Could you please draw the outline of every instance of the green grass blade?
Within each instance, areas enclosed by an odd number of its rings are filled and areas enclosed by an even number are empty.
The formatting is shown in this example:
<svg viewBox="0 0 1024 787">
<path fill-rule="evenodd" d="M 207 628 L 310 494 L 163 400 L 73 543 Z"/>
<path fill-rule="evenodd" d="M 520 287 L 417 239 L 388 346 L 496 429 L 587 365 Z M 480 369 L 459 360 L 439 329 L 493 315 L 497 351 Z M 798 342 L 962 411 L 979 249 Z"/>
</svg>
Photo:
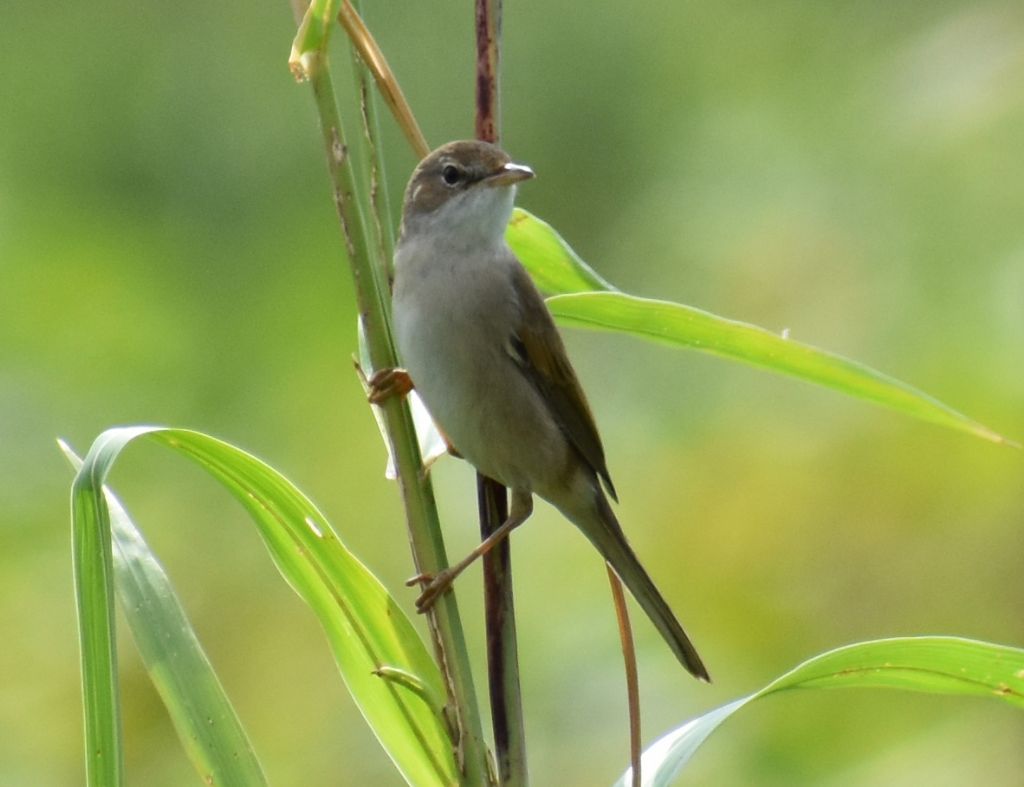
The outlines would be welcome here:
<svg viewBox="0 0 1024 787">
<path fill-rule="evenodd" d="M 513 251 L 528 270 L 540 290 L 546 295 L 593 291 L 612 290 L 616 289 L 584 262 L 571 247 L 549 224 L 520 208 L 515 208 L 506 233 L 506 240 Z"/>
<path fill-rule="evenodd" d="M 165 572 L 115 496 L 104 488 L 113 546 L 113 567 L 116 592 L 144 664 L 166 708 L 190 760 L 196 767 L 204 783 L 240 787 L 265 785 L 266 779 L 239 720 L 197 639 Z M 62 442 L 61 447 L 72 466 L 78 471 L 84 463 Z"/>
<path fill-rule="evenodd" d="M 114 607 L 112 543 L 106 504 L 101 492 L 103 475 L 93 466 L 80 470 L 73 483 L 71 496 L 73 569 L 79 634 L 85 729 L 86 781 L 89 787 L 118 787 L 124 783 L 124 762 L 121 718 L 118 691 Z"/>
<path fill-rule="evenodd" d="M 753 694 L 728 704 L 690 721 L 656 741 L 642 756 L 643 787 L 667 787 L 708 736 L 731 715 L 750 702 L 783 690 L 799 688 L 889 688 L 937 694 L 994 697 L 1024 709 L 1024 649 L 952 637 L 912 637 L 863 642 L 830 651 L 810 659 Z M 630 785 L 631 771 L 627 770 L 615 787 Z"/>
<path fill-rule="evenodd" d="M 815 347 L 790 340 L 753 325 L 720 317 L 699 309 L 675 303 L 632 296 L 617 290 L 584 262 L 551 226 L 520 208 L 514 211 L 505 239 L 548 299 L 550 310 L 563 325 L 610 330 L 715 354 L 806 380 L 890 408 L 899 412 L 999 443 L 1016 444 L 921 391 L 859 363 Z"/>
<path fill-rule="evenodd" d="M 834 389 L 914 417 L 998 443 L 1011 443 L 1006 438 L 919 390 L 852 360 L 778 335 L 756 326 L 723 318 L 698 309 L 671 302 L 641 298 L 618 292 L 593 292 L 554 296 L 547 301 L 551 311 L 563 324 L 622 332 L 645 338 L 702 351 L 765 368 Z"/>
<path fill-rule="evenodd" d="M 197 462 L 222 483 L 251 514 L 277 566 L 291 586 L 312 607 L 324 627 L 339 669 L 356 703 L 400 772 L 411 785 L 451 784 L 457 781 L 453 750 L 441 712 L 443 689 L 439 672 L 409 620 L 377 580 L 346 550 L 317 508 L 286 479 L 263 462 L 233 446 L 197 432 L 151 427 L 110 430 L 98 437 L 77 478 L 89 478 L 97 490 L 118 452 L 134 439 L 144 435 Z M 415 676 L 415 681 L 392 679 L 391 674 Z"/>
<path fill-rule="evenodd" d="M 842 647 L 817 656 L 777 679 L 759 692 L 761 696 L 792 688 L 843 688 L 854 687 L 893 688 L 940 694 L 994 696 L 1024 709 L 1024 649 L 953 637 L 915 637 L 878 640 Z"/>
</svg>

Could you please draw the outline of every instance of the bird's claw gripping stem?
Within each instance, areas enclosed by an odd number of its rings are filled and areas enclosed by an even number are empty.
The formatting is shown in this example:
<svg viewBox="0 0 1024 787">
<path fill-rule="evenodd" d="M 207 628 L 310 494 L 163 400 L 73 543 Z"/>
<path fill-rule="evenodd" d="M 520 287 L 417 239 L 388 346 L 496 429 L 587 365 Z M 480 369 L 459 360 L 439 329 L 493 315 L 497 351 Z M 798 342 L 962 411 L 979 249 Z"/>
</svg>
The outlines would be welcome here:
<svg viewBox="0 0 1024 787">
<path fill-rule="evenodd" d="M 406 396 L 414 387 L 412 379 L 404 369 L 398 368 L 388 368 L 376 371 L 366 383 L 369 389 L 368 401 L 373 404 L 380 404 L 395 396 Z"/>
<path fill-rule="evenodd" d="M 459 572 L 447 569 L 434 574 L 426 572 L 417 575 L 407 580 L 405 584 L 410 587 L 418 585 L 422 586 L 422 591 L 415 603 L 417 611 L 422 614 L 428 611 L 436 602 L 452 585 Z"/>
</svg>

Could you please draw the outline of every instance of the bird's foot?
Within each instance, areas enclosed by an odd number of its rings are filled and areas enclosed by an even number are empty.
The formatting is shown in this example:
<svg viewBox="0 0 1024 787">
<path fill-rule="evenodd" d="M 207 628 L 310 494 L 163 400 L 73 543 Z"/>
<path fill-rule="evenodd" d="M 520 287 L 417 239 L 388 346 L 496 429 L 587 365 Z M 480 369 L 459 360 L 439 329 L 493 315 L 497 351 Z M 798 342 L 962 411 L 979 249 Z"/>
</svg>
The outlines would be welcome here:
<svg viewBox="0 0 1024 787">
<path fill-rule="evenodd" d="M 405 584 L 410 587 L 418 585 L 422 587 L 422 591 L 415 603 L 418 612 L 422 614 L 428 611 L 444 593 L 450 589 L 458 572 L 450 569 L 446 569 L 434 574 L 426 571 L 407 580 Z"/>
<path fill-rule="evenodd" d="M 395 396 L 405 396 L 413 389 L 414 385 L 412 379 L 404 369 L 398 368 L 388 368 L 376 371 L 367 382 L 368 391 L 368 401 L 373 404 L 380 404 Z"/>
</svg>

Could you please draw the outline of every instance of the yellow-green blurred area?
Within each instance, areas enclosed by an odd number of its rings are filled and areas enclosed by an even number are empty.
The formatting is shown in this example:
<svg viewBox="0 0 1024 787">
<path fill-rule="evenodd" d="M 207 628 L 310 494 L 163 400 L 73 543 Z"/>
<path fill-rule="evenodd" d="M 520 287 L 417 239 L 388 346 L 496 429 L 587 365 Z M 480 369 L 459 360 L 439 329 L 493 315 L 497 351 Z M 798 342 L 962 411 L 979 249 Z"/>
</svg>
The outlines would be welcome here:
<svg viewBox="0 0 1024 787">
<path fill-rule="evenodd" d="M 310 87 L 294 83 L 285 64 L 295 26 L 287 3 L 20 3 L 5 3 L 0 31 L 0 615 L 0 784 L 73 785 L 83 781 L 82 721 L 68 523 L 68 470 L 53 441 L 63 435 L 81 452 L 105 426 L 151 422 L 201 429 L 256 452 L 318 501 L 343 538 L 412 611 L 411 566 L 397 489 L 383 478 L 384 452 L 349 359 L 356 348 L 353 291 L 333 210 Z M 922 388 L 1011 438 L 1024 439 L 1024 13 L 1014 2 L 548 2 L 517 0 L 504 9 L 503 144 L 539 174 L 521 190 L 520 204 L 552 223 L 600 273 L 628 292 L 682 301 L 847 355 Z M 572 332 L 567 341 L 602 428 L 626 532 L 701 650 L 716 683 L 692 682 L 639 611 L 635 616 L 647 741 L 686 719 L 757 688 L 806 657 L 848 642 L 895 635 L 949 634 L 1024 644 L 1024 455 L 769 373 L 623 337 Z M 130 448 L 111 480 L 173 578 L 274 785 L 394 785 L 398 778 L 346 694 L 314 618 L 279 578 L 240 508 L 210 480 L 169 453 L 147 444 Z M 721 728 L 694 760 L 683 784 L 1014 785 L 1024 780 L 1024 715 L 1003 703 L 888 693 L 803 691 L 756 703 Z M 621 658 L 603 567 L 582 536 L 545 506 L 513 539 L 528 747 L 535 785 L 608 785 L 629 758 Z M 474 51 L 470 3 L 366 2 L 366 14 L 432 143 L 473 135 Z M 120 659 L 130 784 L 197 783 L 125 632 Z M 466 464 L 447 458 L 433 472 L 452 555 L 475 543 L 475 479 Z M 485 694 L 479 568 L 458 581 L 480 694 Z M 383 117 L 393 208 L 415 160 L 388 117 Z M 351 137 L 359 136 L 347 53 L 339 45 L 332 59 Z"/>
</svg>

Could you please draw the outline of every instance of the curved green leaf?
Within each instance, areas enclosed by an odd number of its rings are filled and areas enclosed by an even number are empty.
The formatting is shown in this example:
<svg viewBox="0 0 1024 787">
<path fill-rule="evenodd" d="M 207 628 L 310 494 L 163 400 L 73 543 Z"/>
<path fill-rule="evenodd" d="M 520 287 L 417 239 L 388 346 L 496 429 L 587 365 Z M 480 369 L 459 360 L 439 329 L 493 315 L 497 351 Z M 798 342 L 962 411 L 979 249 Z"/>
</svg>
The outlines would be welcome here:
<svg viewBox="0 0 1024 787">
<path fill-rule="evenodd" d="M 520 208 L 515 208 L 506 233 L 506 240 L 512 250 L 528 270 L 541 292 L 548 295 L 593 291 L 614 290 L 615 288 L 584 262 L 571 247 L 549 224 Z"/>
<path fill-rule="evenodd" d="M 565 324 L 624 332 L 741 361 L 822 385 L 930 422 L 965 432 L 998 443 L 1009 442 L 1002 436 L 915 388 L 849 359 L 784 337 L 750 324 L 729 320 L 695 308 L 664 301 L 641 298 L 617 292 L 595 292 L 554 296 L 547 301 L 552 313 Z"/>
<path fill-rule="evenodd" d="M 117 719 L 116 662 L 101 655 L 113 651 L 113 623 L 109 587 L 102 579 L 111 573 L 109 514 L 105 497 L 99 493 L 112 463 L 127 444 L 142 435 L 169 447 L 201 465 L 230 491 L 252 516 L 275 563 L 287 581 L 312 608 L 323 625 L 344 680 L 365 718 L 406 780 L 415 785 L 439 785 L 457 782 L 453 748 L 441 712 L 442 680 L 438 670 L 407 617 L 375 577 L 346 550 L 318 509 L 284 477 L 256 458 L 224 442 L 193 431 L 152 427 L 110 429 L 97 438 L 74 482 L 74 511 L 76 580 L 78 589 L 87 715 Z M 99 730 L 87 733 L 97 740 L 117 739 L 100 719 Z M 119 759 L 119 744 L 103 747 L 101 758 Z M 102 697 L 105 710 L 99 714 L 92 713 L 91 695 Z M 394 680 L 392 674 L 413 675 L 413 680 Z M 97 780 L 93 784 L 114 784 L 118 781 Z M 152 633 L 163 637 L 170 633 L 160 629 Z M 149 625 L 144 615 L 140 625 Z"/>
<path fill-rule="evenodd" d="M 516 208 L 505 239 L 548 298 L 549 309 L 562 324 L 595 329 L 612 330 L 714 354 L 806 380 L 890 408 L 907 415 L 974 435 L 993 442 L 1018 445 L 1010 440 L 917 389 L 859 363 L 821 349 L 789 339 L 753 325 L 720 317 L 702 310 L 671 302 L 637 297 L 620 292 L 585 264 L 551 226 L 525 211 Z"/>
<path fill-rule="evenodd" d="M 189 758 L 195 765 L 204 783 L 242 787 L 265 785 L 266 779 L 238 718 L 194 633 L 169 579 L 119 501 L 109 490 L 103 489 L 109 512 L 113 551 L 114 587 L 144 664 L 165 706 Z M 79 470 L 84 463 L 61 441 L 60 446 L 74 469 Z"/>
<path fill-rule="evenodd" d="M 730 703 L 690 721 L 659 739 L 644 752 L 641 763 L 643 787 L 667 787 L 707 737 L 732 714 L 752 701 L 784 690 L 798 688 L 891 688 L 938 694 L 994 697 L 1024 709 L 1024 649 L 952 637 L 914 637 L 888 639 L 859 643 L 827 652 L 805 662 L 753 694 Z M 616 783 L 616 787 L 626 787 L 632 783 L 630 768 Z"/>
</svg>

